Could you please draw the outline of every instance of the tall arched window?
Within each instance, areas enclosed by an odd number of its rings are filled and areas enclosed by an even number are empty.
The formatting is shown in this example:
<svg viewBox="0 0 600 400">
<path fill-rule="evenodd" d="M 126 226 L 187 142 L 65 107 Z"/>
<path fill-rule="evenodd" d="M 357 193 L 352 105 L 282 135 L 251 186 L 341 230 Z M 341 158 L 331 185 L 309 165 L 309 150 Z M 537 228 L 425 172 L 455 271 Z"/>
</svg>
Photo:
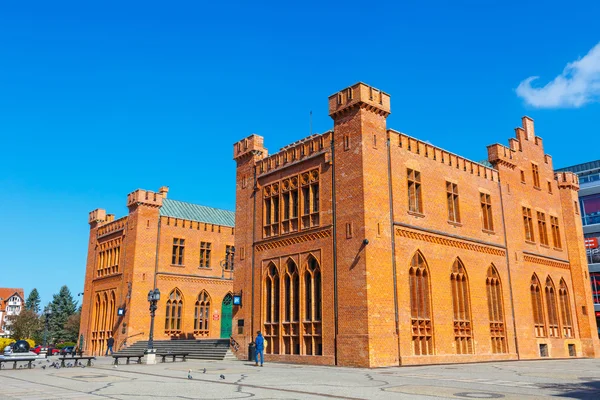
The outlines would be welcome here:
<svg viewBox="0 0 600 400">
<path fill-rule="evenodd" d="M 99 336 L 100 338 L 99 332 L 101 328 L 100 326 L 101 310 L 101 299 L 99 294 L 96 294 L 95 299 L 94 311 L 93 320 L 93 330 L 91 335 L 92 341 L 92 351 L 94 355 L 99 354 L 100 350 L 100 343 Z"/>
<path fill-rule="evenodd" d="M 284 298 L 285 302 L 284 307 L 283 332 L 284 354 L 300 354 L 299 329 L 299 298 L 300 294 L 298 269 L 295 262 L 290 258 L 286 264 L 284 278 Z"/>
<path fill-rule="evenodd" d="M 195 304 L 194 323 L 194 335 L 209 336 L 209 329 L 210 313 L 211 299 L 208 293 L 204 289 L 198 294 L 197 300 Z"/>
<path fill-rule="evenodd" d="M 279 274 L 276 266 L 272 262 L 267 268 L 267 273 L 265 279 L 265 324 L 264 335 L 269 344 L 266 350 L 267 353 L 272 354 L 280 354 L 279 349 L 279 332 L 280 310 L 279 304 L 280 298 Z"/>
<path fill-rule="evenodd" d="M 307 260 L 303 281 L 304 287 L 304 323 L 303 331 L 304 343 L 303 354 L 310 355 L 322 355 L 322 344 L 321 329 L 322 307 L 321 278 L 321 273 L 319 265 L 316 259 L 311 254 Z"/>
<path fill-rule="evenodd" d="M 572 331 L 572 324 L 571 311 L 568 290 L 566 283 L 562 278 L 560 282 L 559 295 L 559 300 L 561 312 L 563 333 L 564 337 L 569 338 L 573 336 Z"/>
<path fill-rule="evenodd" d="M 546 280 L 545 292 L 548 317 L 548 329 L 549 337 L 560 337 L 559 325 L 556 294 L 554 285 L 549 275 Z"/>
<path fill-rule="evenodd" d="M 535 333 L 537 337 L 546 337 L 546 332 L 542 299 L 541 286 L 539 280 L 535 274 L 532 277 L 530 288 L 532 303 L 534 325 L 535 329 Z"/>
<path fill-rule="evenodd" d="M 468 280 L 464 266 L 458 257 L 452 266 L 451 280 L 454 316 L 454 333 L 457 354 L 469 354 L 473 353 L 471 320 L 469 294 Z"/>
<path fill-rule="evenodd" d="M 112 334 L 114 329 L 114 321 L 116 313 L 116 303 L 115 292 L 111 290 L 109 304 L 109 308 L 108 325 L 106 329 Z"/>
<path fill-rule="evenodd" d="M 490 331 L 492 350 L 493 353 L 506 353 L 507 351 L 505 325 L 503 309 L 503 304 L 502 289 L 499 275 L 494 265 L 490 265 L 487 272 L 486 285 L 488 302 L 488 306 L 490 326 Z"/>
<path fill-rule="evenodd" d="M 183 298 L 182 294 L 179 289 L 176 288 L 171 291 L 169 295 L 166 303 L 165 326 L 165 331 L 170 334 L 176 334 L 181 333 L 182 327 L 182 320 Z"/>
<path fill-rule="evenodd" d="M 412 336 L 414 355 L 433 355 L 433 327 L 431 319 L 431 310 L 429 278 L 429 274 L 426 262 L 421 253 L 417 251 L 412 259 L 409 274 L 411 314 Z"/>
</svg>

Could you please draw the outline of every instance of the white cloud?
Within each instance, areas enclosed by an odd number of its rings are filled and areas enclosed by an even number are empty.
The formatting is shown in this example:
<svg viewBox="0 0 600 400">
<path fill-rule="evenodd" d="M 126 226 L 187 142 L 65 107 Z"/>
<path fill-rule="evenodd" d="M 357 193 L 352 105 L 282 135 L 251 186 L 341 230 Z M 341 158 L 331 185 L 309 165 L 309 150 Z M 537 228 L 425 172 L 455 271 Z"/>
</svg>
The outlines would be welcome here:
<svg viewBox="0 0 600 400">
<path fill-rule="evenodd" d="M 531 83 L 540 77 L 535 76 L 530 77 L 522 81 L 516 89 L 517 95 L 524 99 L 526 103 L 538 108 L 548 108 L 571 107 L 577 108 L 591 102 L 600 102 L 600 42 L 582 58 L 567 64 L 562 73 L 544 86 L 542 87 L 532 87 Z"/>
</svg>

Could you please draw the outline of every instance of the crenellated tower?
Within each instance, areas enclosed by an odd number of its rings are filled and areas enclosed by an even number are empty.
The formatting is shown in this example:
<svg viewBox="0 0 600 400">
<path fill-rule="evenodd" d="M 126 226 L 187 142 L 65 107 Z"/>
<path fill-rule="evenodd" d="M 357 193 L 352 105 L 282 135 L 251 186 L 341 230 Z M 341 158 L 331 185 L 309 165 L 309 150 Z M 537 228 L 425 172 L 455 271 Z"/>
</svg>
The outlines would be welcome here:
<svg viewBox="0 0 600 400">
<path fill-rule="evenodd" d="M 254 325 L 254 315 L 260 315 L 260 302 L 254 300 L 256 292 L 256 298 L 260 298 L 261 283 L 260 274 L 260 267 L 254 268 L 253 252 L 254 234 L 260 227 L 256 227 L 255 213 L 260 204 L 260 198 L 256 178 L 256 163 L 266 157 L 268 152 L 263 143 L 263 137 L 253 134 L 233 145 L 233 158 L 236 162 L 236 205 L 235 224 L 236 228 L 235 243 L 235 271 L 234 292 L 242 294 L 243 288 L 251 287 L 252 293 L 244 293 L 243 298 L 244 302 L 241 307 L 235 307 L 232 324 L 234 338 L 245 350 L 255 331 L 261 328 Z"/>
<path fill-rule="evenodd" d="M 397 336 L 393 297 L 394 293 L 391 242 L 390 200 L 388 188 L 389 178 L 386 166 L 388 156 L 386 119 L 390 113 L 390 95 L 363 83 L 357 83 L 329 97 L 329 114 L 334 122 L 334 167 L 336 220 L 338 321 L 337 344 L 339 365 L 368 366 L 391 365 L 398 363 Z"/>
<path fill-rule="evenodd" d="M 579 182 L 578 176 L 571 172 L 557 172 L 555 176 L 559 190 L 565 228 L 566 244 L 569 258 L 575 305 L 575 310 L 582 346 L 582 355 L 586 357 L 597 357 L 600 344 L 598 338 L 591 286 L 589 278 L 585 245 L 582 239 L 584 237 L 582 223 L 579 213 L 579 204 L 578 200 Z"/>
</svg>

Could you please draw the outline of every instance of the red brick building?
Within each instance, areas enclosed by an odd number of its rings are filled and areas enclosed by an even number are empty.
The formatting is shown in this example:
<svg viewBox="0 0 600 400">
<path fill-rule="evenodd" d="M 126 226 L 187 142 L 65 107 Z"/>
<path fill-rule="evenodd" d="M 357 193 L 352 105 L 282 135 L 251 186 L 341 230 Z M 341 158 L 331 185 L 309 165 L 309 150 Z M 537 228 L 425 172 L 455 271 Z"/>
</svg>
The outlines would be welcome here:
<svg viewBox="0 0 600 400">
<path fill-rule="evenodd" d="M 488 163 L 477 163 L 386 127 L 386 119 L 390 112 L 390 96 L 361 82 L 329 97 L 329 111 L 334 123 L 333 130 L 306 138 L 269 155 L 260 136 L 252 135 L 234 145 L 234 158 L 237 163 L 236 236 L 236 273 L 233 291 L 242 294 L 242 306 L 234 308 L 234 336 L 244 350 L 255 332 L 261 329 L 268 342 L 266 359 L 305 363 L 373 367 L 398 365 L 528 359 L 544 357 L 597 357 L 599 349 L 577 204 L 578 178 L 572 173 L 554 173 L 551 157 L 544 153 L 542 139 L 535 134 L 533 121 L 526 116 L 507 147 L 499 144 L 488 145 Z"/>
<path fill-rule="evenodd" d="M 86 351 L 91 354 L 103 354 L 106 349 L 106 341 L 111 333 L 115 338 L 115 350 L 119 350 L 125 342 L 129 345 L 136 341 L 148 339 L 150 323 L 148 292 L 157 286 L 162 295 L 156 312 L 154 340 L 185 338 L 229 338 L 231 329 L 232 295 L 232 275 L 231 262 L 225 263 L 226 255 L 234 243 L 234 212 L 168 199 L 168 187 L 161 187 L 158 192 L 136 190 L 127 196 L 128 215 L 119 219 L 101 209 L 93 210 L 89 216 L 90 232 L 80 330 Z"/>
</svg>

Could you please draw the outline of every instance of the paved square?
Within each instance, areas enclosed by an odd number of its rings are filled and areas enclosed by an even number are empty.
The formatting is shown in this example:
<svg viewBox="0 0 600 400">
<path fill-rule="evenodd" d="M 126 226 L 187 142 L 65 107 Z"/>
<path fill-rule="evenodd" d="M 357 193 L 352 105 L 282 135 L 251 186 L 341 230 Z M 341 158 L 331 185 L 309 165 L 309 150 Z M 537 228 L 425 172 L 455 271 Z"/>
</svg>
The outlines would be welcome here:
<svg viewBox="0 0 600 400">
<path fill-rule="evenodd" d="M 547 398 L 600 399 L 600 360 L 587 359 L 531 361 L 370 369 L 341 368 L 268 363 L 262 368 L 254 367 L 253 363 L 238 361 L 193 361 L 150 365 L 120 365 L 116 368 L 111 365 L 112 359 L 100 357 L 93 367 L 49 368 L 45 360 L 31 370 L 21 369 L 16 370 L 4 369 L 0 372 L 0 399 L 44 400 L 49 399 L 232 399 L 438 399 L 543 399 Z M 186 378 L 191 368 L 192 380 Z"/>
</svg>

